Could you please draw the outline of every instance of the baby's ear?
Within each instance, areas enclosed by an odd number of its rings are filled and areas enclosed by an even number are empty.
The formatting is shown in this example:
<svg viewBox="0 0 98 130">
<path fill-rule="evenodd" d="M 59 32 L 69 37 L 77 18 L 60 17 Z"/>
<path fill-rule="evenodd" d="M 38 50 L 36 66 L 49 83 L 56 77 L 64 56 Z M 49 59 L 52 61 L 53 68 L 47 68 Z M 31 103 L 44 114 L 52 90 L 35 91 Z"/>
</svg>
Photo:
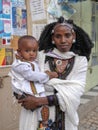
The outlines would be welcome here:
<svg viewBox="0 0 98 130">
<path fill-rule="evenodd" d="M 17 53 L 21 55 L 21 49 L 17 49 Z"/>
<path fill-rule="evenodd" d="M 21 56 L 21 50 L 19 49 L 17 49 L 17 54 Z"/>
<path fill-rule="evenodd" d="M 17 52 L 20 52 L 22 50 L 18 49 L 17 48 Z"/>
</svg>

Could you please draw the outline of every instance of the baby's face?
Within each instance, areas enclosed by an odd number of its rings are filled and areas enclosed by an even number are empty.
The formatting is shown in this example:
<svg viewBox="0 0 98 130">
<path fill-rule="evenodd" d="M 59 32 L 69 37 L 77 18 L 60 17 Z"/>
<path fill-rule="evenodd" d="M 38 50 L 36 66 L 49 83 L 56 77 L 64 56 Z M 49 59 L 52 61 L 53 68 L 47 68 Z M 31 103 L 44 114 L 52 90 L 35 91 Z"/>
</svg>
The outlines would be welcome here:
<svg viewBox="0 0 98 130">
<path fill-rule="evenodd" d="M 20 51 L 20 55 L 23 59 L 27 61 L 31 61 L 31 62 L 35 60 L 37 56 L 38 46 L 38 44 L 36 40 L 26 40 L 25 43 L 23 43 L 22 49 Z"/>
</svg>

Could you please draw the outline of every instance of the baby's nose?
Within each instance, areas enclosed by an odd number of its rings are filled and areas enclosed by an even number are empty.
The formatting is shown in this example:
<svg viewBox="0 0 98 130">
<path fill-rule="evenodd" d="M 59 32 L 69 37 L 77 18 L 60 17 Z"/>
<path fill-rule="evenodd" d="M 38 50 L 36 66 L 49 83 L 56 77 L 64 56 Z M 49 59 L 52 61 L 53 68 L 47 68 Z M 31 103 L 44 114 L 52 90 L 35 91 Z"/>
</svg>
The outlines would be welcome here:
<svg viewBox="0 0 98 130">
<path fill-rule="evenodd" d="M 34 53 L 34 51 L 30 51 L 30 55 L 33 55 Z"/>
</svg>

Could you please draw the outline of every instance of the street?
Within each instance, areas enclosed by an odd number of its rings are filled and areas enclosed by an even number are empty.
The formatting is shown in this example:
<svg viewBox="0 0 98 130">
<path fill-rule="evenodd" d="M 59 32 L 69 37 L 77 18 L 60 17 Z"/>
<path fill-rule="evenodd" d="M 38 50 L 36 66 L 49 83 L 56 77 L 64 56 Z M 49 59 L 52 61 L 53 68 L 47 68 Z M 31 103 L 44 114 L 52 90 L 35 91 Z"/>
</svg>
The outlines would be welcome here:
<svg viewBox="0 0 98 130">
<path fill-rule="evenodd" d="M 98 130 L 98 85 L 96 86 L 92 89 L 83 95 L 81 100 L 81 104 L 79 110 L 80 123 L 79 124 L 79 130 Z"/>
<path fill-rule="evenodd" d="M 79 130 L 98 130 L 98 106 L 96 107 L 86 115 L 86 117 L 81 120 L 80 121 Z"/>
</svg>

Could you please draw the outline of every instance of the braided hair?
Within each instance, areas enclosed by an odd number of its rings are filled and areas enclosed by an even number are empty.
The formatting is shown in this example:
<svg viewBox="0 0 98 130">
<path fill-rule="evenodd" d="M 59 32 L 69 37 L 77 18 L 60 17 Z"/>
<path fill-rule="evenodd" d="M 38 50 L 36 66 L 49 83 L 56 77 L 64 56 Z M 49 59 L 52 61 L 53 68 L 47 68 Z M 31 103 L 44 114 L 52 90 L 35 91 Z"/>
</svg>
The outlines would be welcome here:
<svg viewBox="0 0 98 130">
<path fill-rule="evenodd" d="M 59 24 L 57 23 L 62 23 L 67 22 L 69 24 L 73 25 L 73 28 L 76 34 L 76 41 L 73 45 L 72 43 L 71 51 L 72 51 L 77 54 L 81 56 L 86 56 L 87 60 L 89 60 L 90 56 L 91 50 L 94 44 L 92 42 L 88 34 L 80 27 L 75 24 L 74 24 L 72 20 L 64 20 L 64 18 L 62 17 L 60 17 L 57 22 L 49 23 L 51 24 L 46 25 L 40 36 L 39 41 L 39 51 L 44 50 L 46 52 L 50 51 L 48 50 L 54 50 L 52 49 L 56 48 L 55 44 L 52 44 L 52 34 L 53 36 L 52 31 L 54 29 L 55 25 Z"/>
</svg>

